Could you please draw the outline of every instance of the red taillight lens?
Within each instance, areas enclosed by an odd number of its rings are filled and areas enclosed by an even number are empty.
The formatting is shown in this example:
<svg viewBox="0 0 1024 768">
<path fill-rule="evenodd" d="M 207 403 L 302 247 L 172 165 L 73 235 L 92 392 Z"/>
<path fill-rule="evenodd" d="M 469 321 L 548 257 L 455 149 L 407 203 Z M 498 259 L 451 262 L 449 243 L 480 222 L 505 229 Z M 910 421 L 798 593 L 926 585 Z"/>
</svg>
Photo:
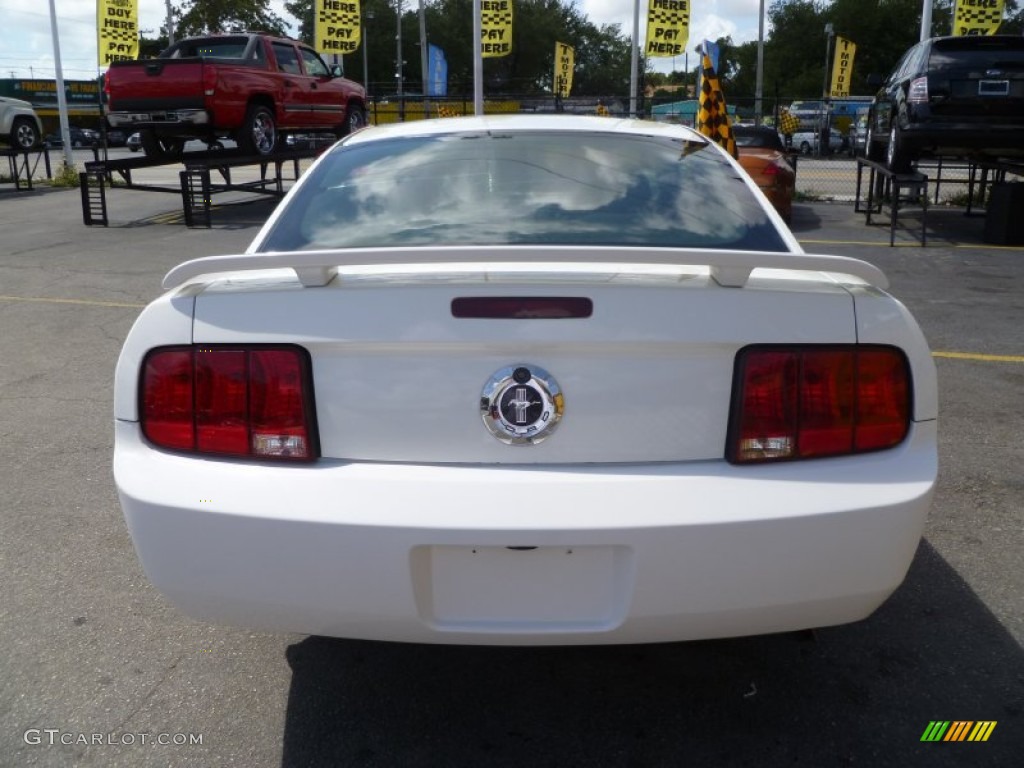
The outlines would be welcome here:
<svg viewBox="0 0 1024 768">
<path fill-rule="evenodd" d="M 149 353 L 143 367 L 141 386 L 141 419 L 143 434 L 155 445 L 169 449 L 228 456 L 306 460 L 316 458 L 309 356 L 299 347 L 163 347 Z"/>
<path fill-rule="evenodd" d="M 929 98 L 928 77 L 919 77 L 910 82 L 907 95 L 907 101 L 911 103 L 927 103 Z"/>
<path fill-rule="evenodd" d="M 772 176 L 776 176 L 781 173 L 781 169 L 775 162 L 770 162 L 765 165 L 762 170 L 762 175 Z"/>
<path fill-rule="evenodd" d="M 141 394 L 143 432 L 148 439 L 161 446 L 178 450 L 193 450 L 195 445 L 194 400 L 193 392 L 194 372 L 192 351 L 187 349 L 168 349 L 148 355 L 143 368 Z"/>
<path fill-rule="evenodd" d="M 212 96 L 216 93 L 217 81 L 217 76 L 218 70 L 216 66 L 203 65 L 202 76 L 204 92 L 205 96 Z"/>
<path fill-rule="evenodd" d="M 727 459 L 735 463 L 744 463 L 843 455 L 892 447 L 904 439 L 910 426 L 910 370 L 902 351 L 890 347 L 843 345 L 815 347 L 747 347 L 737 355 Z"/>
</svg>

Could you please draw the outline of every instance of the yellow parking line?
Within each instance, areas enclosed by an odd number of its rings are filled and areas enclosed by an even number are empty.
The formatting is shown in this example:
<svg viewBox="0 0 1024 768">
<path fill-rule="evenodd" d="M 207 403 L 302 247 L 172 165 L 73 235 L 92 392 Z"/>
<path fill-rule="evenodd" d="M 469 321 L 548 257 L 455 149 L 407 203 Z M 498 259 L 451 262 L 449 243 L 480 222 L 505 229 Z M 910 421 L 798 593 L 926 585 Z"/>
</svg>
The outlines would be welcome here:
<svg viewBox="0 0 1024 768">
<path fill-rule="evenodd" d="M 940 358 L 974 360 L 988 362 L 1001 362 L 1024 363 L 1024 356 L 1018 355 L 997 355 L 944 351 L 932 351 L 933 357 Z"/>
<path fill-rule="evenodd" d="M 0 295 L 0 301 L 7 301 L 37 303 L 45 303 L 66 304 L 96 306 L 116 308 L 143 308 L 147 305 L 142 304 L 79 299 L 68 299 L 45 297 L 23 297 Z"/>
</svg>

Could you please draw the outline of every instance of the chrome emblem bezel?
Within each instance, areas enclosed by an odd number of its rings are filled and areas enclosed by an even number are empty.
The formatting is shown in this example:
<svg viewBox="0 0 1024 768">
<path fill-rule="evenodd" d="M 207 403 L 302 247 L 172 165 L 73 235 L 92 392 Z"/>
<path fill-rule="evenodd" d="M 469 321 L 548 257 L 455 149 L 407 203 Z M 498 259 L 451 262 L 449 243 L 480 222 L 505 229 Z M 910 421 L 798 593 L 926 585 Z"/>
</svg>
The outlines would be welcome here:
<svg viewBox="0 0 1024 768">
<path fill-rule="evenodd" d="M 530 445 L 539 443 L 551 435 L 560 421 L 564 410 L 564 399 L 561 389 L 553 376 L 539 366 L 524 363 L 504 367 L 493 374 L 483 388 L 480 404 L 481 417 L 486 427 L 499 441 L 511 445 Z"/>
</svg>

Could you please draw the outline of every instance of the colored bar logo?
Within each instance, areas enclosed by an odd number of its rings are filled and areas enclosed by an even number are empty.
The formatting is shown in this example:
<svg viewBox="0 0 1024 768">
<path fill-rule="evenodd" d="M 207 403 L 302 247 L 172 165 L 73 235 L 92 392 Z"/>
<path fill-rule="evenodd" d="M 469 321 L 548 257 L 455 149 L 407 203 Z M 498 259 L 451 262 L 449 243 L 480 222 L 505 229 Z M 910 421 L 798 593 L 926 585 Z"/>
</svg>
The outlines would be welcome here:
<svg viewBox="0 0 1024 768">
<path fill-rule="evenodd" d="M 968 741 L 977 742 L 988 740 L 998 721 L 930 721 L 920 739 L 923 742 L 953 741 L 958 742 Z"/>
</svg>

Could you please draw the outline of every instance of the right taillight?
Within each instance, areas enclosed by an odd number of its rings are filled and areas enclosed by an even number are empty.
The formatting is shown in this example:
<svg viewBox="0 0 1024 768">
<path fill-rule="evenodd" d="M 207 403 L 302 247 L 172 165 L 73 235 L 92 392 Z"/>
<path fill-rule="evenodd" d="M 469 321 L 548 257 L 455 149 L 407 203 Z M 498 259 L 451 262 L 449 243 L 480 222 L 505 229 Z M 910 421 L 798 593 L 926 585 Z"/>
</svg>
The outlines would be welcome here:
<svg viewBox="0 0 1024 768">
<path fill-rule="evenodd" d="M 911 103 L 927 103 L 929 94 L 928 81 L 928 77 L 919 77 L 910 82 L 907 95 L 907 101 Z"/>
<path fill-rule="evenodd" d="M 308 354 L 300 347 L 255 345 L 237 346 L 216 346 L 165 347 L 151 351 L 144 361 L 140 385 L 140 418 L 143 434 L 153 445 L 172 450 L 211 455 L 290 460 L 310 460 L 316 457 L 313 397 Z"/>
<path fill-rule="evenodd" d="M 866 345 L 831 345 L 823 346 L 753 346 L 742 349 L 737 356 L 726 458 L 734 464 L 837 456 L 889 448 L 902 442 L 908 432 L 911 412 L 911 387 L 909 366 L 904 354 L 894 347 Z"/>
</svg>

